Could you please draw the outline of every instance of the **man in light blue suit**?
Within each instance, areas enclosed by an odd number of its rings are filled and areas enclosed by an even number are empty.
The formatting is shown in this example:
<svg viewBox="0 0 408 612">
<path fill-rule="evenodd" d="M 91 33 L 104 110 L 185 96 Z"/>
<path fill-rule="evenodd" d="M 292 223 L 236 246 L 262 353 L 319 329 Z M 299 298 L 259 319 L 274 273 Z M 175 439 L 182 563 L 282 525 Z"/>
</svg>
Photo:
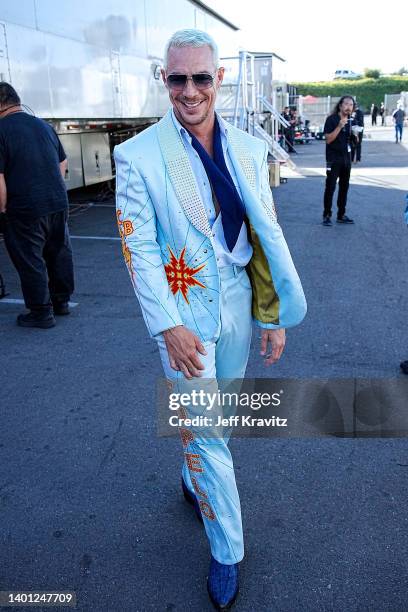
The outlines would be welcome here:
<svg viewBox="0 0 408 612">
<path fill-rule="evenodd" d="M 223 79 L 224 69 L 219 66 L 217 46 L 207 34 L 198 30 L 182 30 L 174 34 L 167 44 L 162 75 L 173 107 L 161 121 L 115 148 L 117 176 L 117 217 L 124 256 L 149 333 L 157 341 L 165 375 L 176 386 L 219 380 L 244 377 L 250 348 L 252 321 L 261 329 L 261 353 L 267 366 L 280 359 L 285 343 L 285 328 L 300 323 L 306 312 L 306 304 L 300 281 L 276 217 L 268 176 L 266 144 L 228 124 L 214 111 L 217 92 Z M 182 485 L 185 498 L 192 503 L 204 525 L 212 549 L 208 585 L 210 598 L 217 609 L 229 609 L 238 594 L 238 565 L 244 554 L 240 506 L 231 455 L 225 438 L 205 434 L 198 429 L 182 428 L 181 433 L 184 450 Z"/>
</svg>

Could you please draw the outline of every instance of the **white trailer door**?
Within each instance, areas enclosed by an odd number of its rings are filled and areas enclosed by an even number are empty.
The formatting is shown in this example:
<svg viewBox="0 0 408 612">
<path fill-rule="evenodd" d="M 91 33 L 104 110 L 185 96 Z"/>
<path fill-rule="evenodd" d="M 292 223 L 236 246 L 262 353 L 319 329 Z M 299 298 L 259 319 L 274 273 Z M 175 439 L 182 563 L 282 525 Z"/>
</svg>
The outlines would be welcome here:
<svg viewBox="0 0 408 612">
<path fill-rule="evenodd" d="M 6 34 L 6 28 L 4 23 L 0 23 L 0 81 L 11 82 L 11 77 L 9 61 Z"/>
<path fill-rule="evenodd" d="M 122 117 L 122 89 L 121 85 L 120 62 L 120 54 L 115 51 L 111 51 L 110 57 L 111 69 L 112 86 L 113 102 L 113 109 L 114 117 Z"/>
</svg>

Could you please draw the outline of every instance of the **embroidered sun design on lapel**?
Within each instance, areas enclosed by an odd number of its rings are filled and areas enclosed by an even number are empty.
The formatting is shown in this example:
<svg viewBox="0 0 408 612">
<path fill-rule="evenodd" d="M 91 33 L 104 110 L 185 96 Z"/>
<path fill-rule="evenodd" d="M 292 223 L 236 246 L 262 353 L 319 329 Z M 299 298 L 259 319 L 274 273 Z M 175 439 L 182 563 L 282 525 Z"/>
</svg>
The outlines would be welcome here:
<svg viewBox="0 0 408 612">
<path fill-rule="evenodd" d="M 165 269 L 170 288 L 173 294 L 176 295 L 180 290 L 180 292 L 187 303 L 189 303 L 187 295 L 190 287 L 197 286 L 205 288 L 204 284 L 194 277 L 197 273 L 205 267 L 205 264 L 202 265 L 196 268 L 189 267 L 185 260 L 185 254 L 186 248 L 184 247 L 180 254 L 179 258 L 176 257 L 169 246 L 168 247 L 170 258 L 169 263 L 165 265 Z"/>
</svg>

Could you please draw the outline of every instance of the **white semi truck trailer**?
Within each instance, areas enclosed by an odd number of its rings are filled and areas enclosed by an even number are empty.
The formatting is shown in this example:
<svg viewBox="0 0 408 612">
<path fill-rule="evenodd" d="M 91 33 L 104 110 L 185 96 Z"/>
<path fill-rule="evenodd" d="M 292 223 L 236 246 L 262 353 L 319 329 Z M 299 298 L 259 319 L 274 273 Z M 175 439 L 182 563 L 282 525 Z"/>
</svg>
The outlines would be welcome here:
<svg viewBox="0 0 408 612">
<path fill-rule="evenodd" d="M 53 124 L 63 143 L 69 162 L 66 180 L 68 190 L 112 179 L 114 170 L 111 156 L 114 145 L 162 117 L 168 107 L 168 97 L 160 76 L 165 43 L 173 32 L 182 28 L 200 28 L 211 34 L 219 44 L 221 54 L 230 56 L 238 53 L 237 27 L 201 2 L 192 0 L 58 0 L 1 0 L 0 5 L 0 79 L 11 83 L 32 112 Z"/>
<path fill-rule="evenodd" d="M 283 162 L 290 162 L 288 154 L 277 143 L 278 125 L 285 121 L 275 109 L 277 90 L 282 90 L 281 83 L 273 80 L 273 73 L 284 60 L 273 53 L 250 53 L 239 50 L 239 28 L 199 0 L 58 0 L 0 0 L 0 80 L 8 81 L 15 87 L 25 105 L 36 115 L 50 122 L 59 134 L 68 158 L 67 189 L 73 189 L 109 180 L 115 175 L 112 154 L 115 145 L 140 131 L 164 115 L 169 105 L 168 96 L 160 75 L 165 44 L 172 33 L 181 28 L 199 28 L 211 34 L 217 42 L 226 74 L 217 102 L 219 111 L 236 125 L 266 140 L 271 156 Z"/>
</svg>

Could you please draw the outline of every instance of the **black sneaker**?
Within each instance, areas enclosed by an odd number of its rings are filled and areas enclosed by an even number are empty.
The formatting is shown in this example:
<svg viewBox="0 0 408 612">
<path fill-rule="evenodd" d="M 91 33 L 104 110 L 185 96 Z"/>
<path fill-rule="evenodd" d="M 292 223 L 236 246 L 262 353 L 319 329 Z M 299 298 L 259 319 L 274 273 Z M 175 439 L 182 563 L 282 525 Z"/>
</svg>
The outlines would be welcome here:
<svg viewBox="0 0 408 612">
<path fill-rule="evenodd" d="M 53 311 L 55 315 L 61 316 L 68 315 L 70 314 L 69 303 L 67 302 L 56 302 L 54 303 L 53 304 Z"/>
<path fill-rule="evenodd" d="M 332 226 L 332 222 L 330 217 L 329 216 L 325 216 L 323 219 L 322 224 L 324 226 Z"/>
<path fill-rule="evenodd" d="M 408 375 L 408 360 L 400 363 L 400 367 L 403 373 Z"/>
<path fill-rule="evenodd" d="M 45 329 L 53 327 L 57 324 L 53 315 L 53 314 L 48 312 L 44 313 L 38 313 L 31 311 L 26 314 L 22 314 L 18 315 L 17 320 L 17 325 L 24 327 L 35 327 Z"/>
<path fill-rule="evenodd" d="M 337 219 L 337 223 L 344 224 L 354 224 L 354 220 L 350 219 L 347 215 L 343 215 L 342 217 L 338 217 Z"/>
</svg>

